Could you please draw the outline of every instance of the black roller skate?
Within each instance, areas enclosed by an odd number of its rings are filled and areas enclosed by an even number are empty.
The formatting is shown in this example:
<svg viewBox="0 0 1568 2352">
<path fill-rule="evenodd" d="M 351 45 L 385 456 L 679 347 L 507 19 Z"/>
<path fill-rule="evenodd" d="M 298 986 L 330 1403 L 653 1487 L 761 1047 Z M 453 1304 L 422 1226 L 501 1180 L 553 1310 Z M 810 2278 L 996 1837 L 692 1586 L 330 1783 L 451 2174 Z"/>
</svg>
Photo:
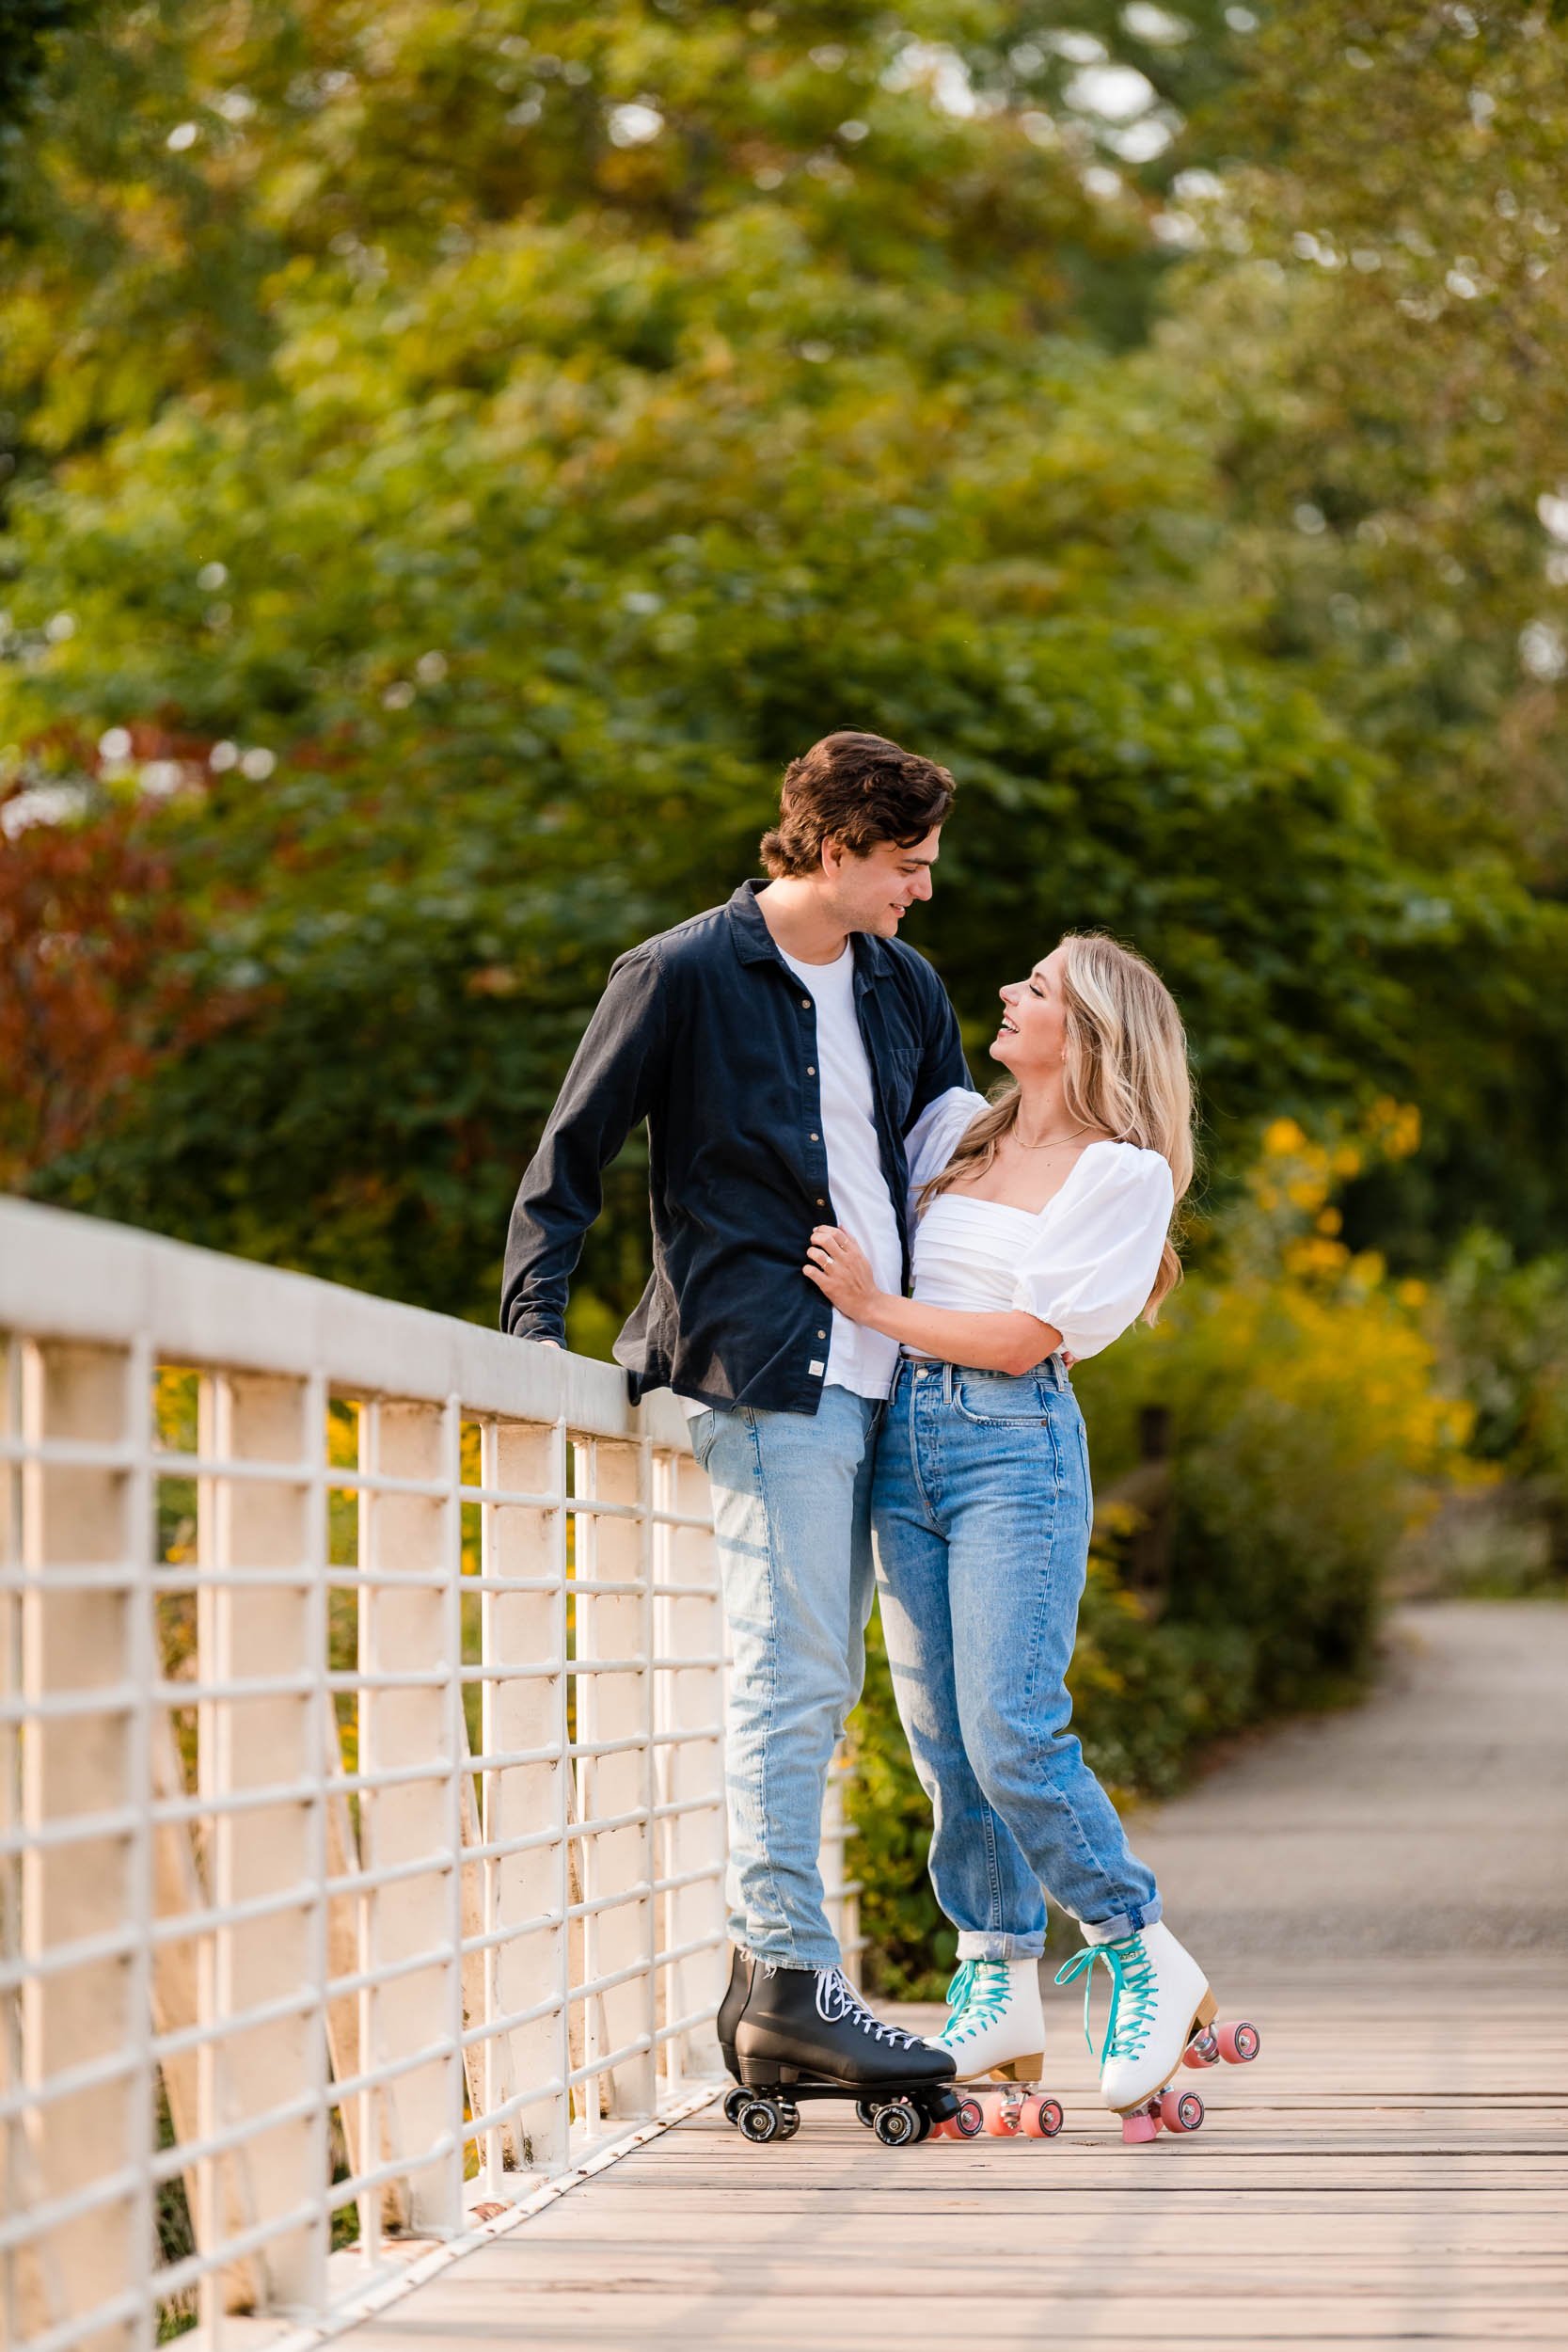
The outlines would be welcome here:
<svg viewBox="0 0 1568 2352">
<path fill-rule="evenodd" d="M 780 1969 L 737 1949 L 733 1954 L 731 1979 L 717 2022 L 725 2066 L 737 2081 L 724 2102 L 725 2118 L 753 2143 L 792 2137 L 800 2126 L 800 2103 L 813 2099 L 854 2099 L 860 2120 L 888 2147 L 919 2142 L 958 2109 L 950 2086 L 955 2066 L 951 2054 L 875 2017 L 839 1970 Z"/>
</svg>

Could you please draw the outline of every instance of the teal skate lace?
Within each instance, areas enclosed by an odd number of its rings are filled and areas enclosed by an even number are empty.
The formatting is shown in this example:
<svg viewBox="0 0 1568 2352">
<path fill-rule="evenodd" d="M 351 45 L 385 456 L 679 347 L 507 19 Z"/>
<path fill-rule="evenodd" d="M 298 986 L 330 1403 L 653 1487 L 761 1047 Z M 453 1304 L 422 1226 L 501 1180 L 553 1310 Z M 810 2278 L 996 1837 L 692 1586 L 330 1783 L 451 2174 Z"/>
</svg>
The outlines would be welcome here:
<svg viewBox="0 0 1568 2352">
<path fill-rule="evenodd" d="M 1090 2006 L 1096 1963 L 1104 1963 L 1112 1979 L 1109 2011 L 1099 2060 L 1102 2066 L 1118 2058 L 1139 2058 L 1153 2021 L 1157 1990 L 1153 1964 L 1138 1934 L 1116 1945 L 1085 1945 L 1056 1975 L 1055 1983 L 1064 1987 L 1085 1973 L 1085 2041 L 1092 2052 L 1094 2047 L 1090 2024 Z"/>
<path fill-rule="evenodd" d="M 945 2046 L 955 2047 L 974 2037 L 1006 2017 L 1007 2007 L 1008 1974 L 1006 1962 L 967 1961 L 960 1963 L 947 1990 L 946 1997 L 951 2012 L 939 2037 Z"/>
</svg>

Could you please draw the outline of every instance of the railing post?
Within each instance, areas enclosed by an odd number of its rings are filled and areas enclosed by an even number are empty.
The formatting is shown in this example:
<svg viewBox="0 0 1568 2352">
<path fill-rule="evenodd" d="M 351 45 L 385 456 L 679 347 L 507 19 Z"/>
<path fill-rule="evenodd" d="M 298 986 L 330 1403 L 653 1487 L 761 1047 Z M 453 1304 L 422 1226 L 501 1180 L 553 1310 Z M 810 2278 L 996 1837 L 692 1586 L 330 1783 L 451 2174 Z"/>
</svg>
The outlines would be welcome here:
<svg viewBox="0 0 1568 2352">
<path fill-rule="evenodd" d="M 134 1631 L 150 1532 L 131 1524 L 131 1496 L 146 1491 L 129 1466 L 150 1444 L 148 1400 L 134 1396 L 133 1355 L 123 1349 L 24 1342 L 19 1345 L 22 1443 L 39 1450 L 65 1442 L 119 1458 L 110 1463 L 25 1460 L 20 1475 L 20 1563 L 28 1582 L 13 1622 L 8 1696 L 29 1710 L 9 1736 L 8 1786 L 25 1837 L 20 1878 L 20 1919 L 7 1901 L 7 1956 L 40 1971 L 23 1978 L 5 2089 L 42 2089 L 52 2077 L 146 2046 L 145 1971 L 137 1964 L 134 1836 L 115 1832 L 58 1846 L 42 1841 L 72 1816 L 108 1815 L 146 1801 L 134 1780 L 135 1712 L 147 1701 L 129 1685 L 147 1650 Z M 8 2135 L 6 2201 L 11 2213 L 62 2200 L 119 2175 L 123 2185 L 94 2202 L 85 2219 L 44 2230 L 17 2258 L 8 2320 L 24 2336 L 40 2334 L 106 2304 L 145 2301 L 147 2257 L 136 2232 L 146 2217 L 144 2181 L 152 2117 L 137 2106 L 135 2072 L 29 2110 Z M 142 2341 L 135 2318 L 127 2314 L 77 2339 L 94 2352 Z M 61 1947 L 99 1938 L 120 1942 L 124 1953 L 58 1966 Z M 50 1702 L 82 1701 L 71 1713 L 52 1714 Z"/>
<path fill-rule="evenodd" d="M 622 1505 L 629 1515 L 579 1510 L 576 1597 L 578 1661 L 577 1720 L 578 1746 L 620 1751 L 587 1755 L 580 1779 L 583 1821 L 637 1817 L 619 1829 L 586 1830 L 581 1839 L 581 1883 L 587 1910 L 584 1947 L 590 1982 L 617 1975 L 644 1959 L 648 1931 L 643 1906 L 652 1902 L 653 1825 L 648 1817 L 645 1742 L 647 1727 L 644 1678 L 655 1671 L 644 1652 L 647 1561 L 643 1537 L 650 1503 L 643 1447 L 600 1439 L 578 1450 L 588 1475 L 578 1483 L 581 1501 Z M 609 2056 L 646 2035 L 646 2010 L 635 1977 L 598 1995 Z M 616 2117 L 650 2115 L 655 2102 L 652 2049 L 620 2060 L 610 2071 Z M 624 1671 L 602 1672 L 593 1668 L 594 1660 L 631 1661 Z M 594 1591 L 596 1583 L 629 1586 L 621 1593 Z"/>
<path fill-rule="evenodd" d="M 367 1876 L 414 1863 L 426 1865 L 362 1896 L 364 1967 L 376 1971 L 428 1954 L 431 1964 L 372 1986 L 360 2056 L 366 2069 L 395 2065 L 428 2050 L 430 2057 L 379 2086 L 380 2131 L 362 2134 L 366 2157 L 374 2164 L 377 2146 L 404 2169 L 408 2224 L 422 2233 L 453 2232 L 462 2218 L 462 2147 L 451 2145 L 451 2121 L 462 2093 L 450 2077 L 462 2067 L 449 2034 L 461 1956 L 453 1947 L 451 1873 L 460 1867 L 451 1840 L 448 1677 L 458 1675 L 461 1660 L 446 1655 L 451 1637 L 447 1581 L 460 1574 L 448 1502 L 447 1414 L 440 1406 L 382 1402 L 367 1405 L 360 1416 L 361 1511 L 359 1560 L 370 1579 L 360 1588 L 358 1744 L 361 1771 L 378 1773 L 414 1765 L 426 1768 L 417 1780 L 365 1791 L 361 1800 L 361 1867 Z M 420 1483 L 428 1492 L 387 1491 L 391 1481 Z M 376 1687 L 383 1677 L 409 1677 L 411 1687 Z"/>
<path fill-rule="evenodd" d="M 714 1660 L 657 1676 L 656 1783 L 662 1817 L 656 1847 L 660 1876 L 669 1888 L 659 1906 L 663 1926 L 662 1949 L 676 1953 L 693 1945 L 718 1944 L 665 1963 L 662 2005 L 669 2024 L 699 2014 L 717 1999 L 725 1947 L 724 1860 L 726 1847 L 722 1743 L 725 1630 L 713 1535 L 703 1523 L 712 1511 L 706 1478 L 690 1454 L 670 1452 L 657 1455 L 657 1505 L 663 1520 L 655 1550 L 655 1656 Z M 721 2061 L 712 2022 L 673 2035 L 666 2048 L 666 2075 L 673 2088 L 685 2073 L 718 2072 Z"/>
<path fill-rule="evenodd" d="M 562 2082 L 561 2090 L 516 2115 L 486 2146 L 487 2191 L 501 2196 L 503 2169 L 559 2169 L 568 2162 L 570 2114 L 566 2089 L 565 1786 L 570 1772 L 565 1755 L 565 1441 L 562 1427 L 492 1422 L 483 1436 L 484 1486 L 540 1499 L 535 1502 L 486 1503 L 482 1519 L 482 1649 L 486 1668 L 517 1668 L 516 1677 L 485 1679 L 482 1751 L 487 1756 L 555 1751 L 548 1760 L 487 1769 L 483 1774 L 480 1826 L 485 1844 L 509 1842 L 556 1824 L 557 1839 L 483 1864 L 485 1933 L 541 1922 L 485 1951 L 486 2023 L 555 2002 L 545 2015 L 490 2035 L 483 2045 L 483 2107 L 491 2112 L 530 2083 Z M 520 1592 L 492 1589 L 504 1580 L 526 1581 L 538 1588 Z"/>
<path fill-rule="evenodd" d="M 312 1451 L 305 1381 L 223 1374 L 201 1382 L 199 1453 L 219 1467 L 198 1482 L 198 1557 L 216 1576 L 199 1587 L 198 1682 L 236 1693 L 200 1701 L 198 1711 L 198 1793 L 211 1804 L 271 1786 L 311 1784 L 321 1777 L 310 1639 L 315 1558 L 307 1466 Z M 214 2037 L 203 2043 L 198 2074 L 201 2137 L 206 2138 L 295 2100 L 314 2099 L 317 2111 L 257 2130 L 233 2163 L 208 2157 L 198 2163 L 198 2240 L 204 2251 L 219 2244 L 236 2218 L 243 2228 L 267 2224 L 297 2208 L 323 2172 L 325 2146 L 318 2016 L 310 2010 L 217 2039 L 223 2022 L 319 1983 L 315 1931 L 320 1894 L 311 1805 L 297 1801 L 213 1813 L 207 1834 L 210 1899 L 218 1911 L 298 1889 L 298 1904 L 271 1913 L 263 1926 L 218 1924 L 201 1958 L 199 2014 Z M 202 2319 L 212 2326 L 219 2306 L 316 2309 L 324 2296 L 325 2221 L 314 2221 L 270 2237 L 246 2264 L 202 2280 Z M 245 1683 L 286 1677 L 307 1685 L 296 1695 L 243 1696 Z M 278 1465 L 276 1476 L 253 1475 L 257 1465 Z"/>
</svg>

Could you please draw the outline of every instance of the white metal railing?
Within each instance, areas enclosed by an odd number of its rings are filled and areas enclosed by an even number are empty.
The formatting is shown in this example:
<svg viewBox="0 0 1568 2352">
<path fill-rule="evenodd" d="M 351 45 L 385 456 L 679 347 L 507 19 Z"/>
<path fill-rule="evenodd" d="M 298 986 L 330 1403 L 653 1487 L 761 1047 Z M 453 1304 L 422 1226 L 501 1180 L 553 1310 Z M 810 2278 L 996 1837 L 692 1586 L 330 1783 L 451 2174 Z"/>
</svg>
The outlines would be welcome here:
<svg viewBox="0 0 1568 2352">
<path fill-rule="evenodd" d="M 7 1334 L 6 1532 L 0 1571 L 0 2098 L 5 2341 L 37 2352 L 150 2344 L 182 2320 L 220 2342 L 226 2312 L 270 2313 L 296 2336 L 336 2325 L 433 2241 L 450 2242 L 684 2101 L 718 2065 L 712 2026 L 724 1954 L 723 1637 L 707 1491 L 673 1398 L 630 1408 L 617 1370 L 326 1284 L 18 1201 L 0 1201 L 0 1330 Z M 837 1787 L 825 1814 L 824 1874 L 846 1949 L 857 1947 Z"/>
</svg>

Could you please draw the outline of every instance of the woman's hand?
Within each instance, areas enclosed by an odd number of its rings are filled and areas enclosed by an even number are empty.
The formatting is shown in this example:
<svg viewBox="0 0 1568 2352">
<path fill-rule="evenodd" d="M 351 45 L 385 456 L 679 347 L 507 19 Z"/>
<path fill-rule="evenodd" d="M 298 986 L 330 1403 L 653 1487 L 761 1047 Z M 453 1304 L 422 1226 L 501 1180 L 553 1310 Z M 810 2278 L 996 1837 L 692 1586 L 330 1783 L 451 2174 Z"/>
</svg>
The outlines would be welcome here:
<svg viewBox="0 0 1568 2352">
<path fill-rule="evenodd" d="M 843 1228 L 821 1226 L 814 1229 L 804 1272 L 825 1295 L 834 1309 L 858 1324 L 870 1320 L 881 1300 L 867 1258 L 859 1244 Z"/>
</svg>

